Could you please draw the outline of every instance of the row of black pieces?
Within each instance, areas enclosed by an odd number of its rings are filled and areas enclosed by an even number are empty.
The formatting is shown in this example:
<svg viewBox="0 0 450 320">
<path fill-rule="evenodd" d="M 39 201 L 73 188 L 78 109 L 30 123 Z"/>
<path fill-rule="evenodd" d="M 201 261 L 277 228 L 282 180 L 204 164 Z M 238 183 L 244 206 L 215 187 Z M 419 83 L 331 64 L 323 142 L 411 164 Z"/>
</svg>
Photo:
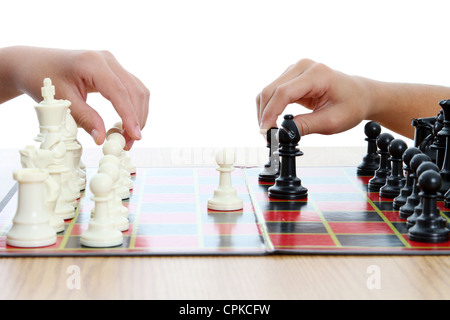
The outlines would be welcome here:
<svg viewBox="0 0 450 320">
<path fill-rule="evenodd" d="M 297 177 L 296 168 L 296 157 L 304 155 L 297 147 L 301 137 L 300 132 L 294 120 L 294 116 L 289 114 L 285 116 L 280 128 L 271 128 L 267 133 L 267 146 L 270 150 L 269 155 L 269 162 L 265 165 L 264 169 L 259 175 L 259 181 L 274 184 L 268 190 L 268 196 L 273 199 L 288 200 L 295 200 L 306 199 L 309 191 L 301 184 L 301 180 Z"/>
<path fill-rule="evenodd" d="M 405 219 L 410 240 L 422 242 L 437 243 L 445 242 L 449 240 L 450 231 L 447 227 L 446 219 L 441 216 L 440 211 L 437 207 L 436 201 L 443 198 L 442 192 L 443 180 L 438 165 L 433 162 L 431 158 L 416 147 L 408 148 L 405 142 L 400 139 L 395 139 L 390 133 L 381 133 L 376 139 L 377 153 L 379 157 L 378 166 L 368 184 L 368 192 L 379 192 L 380 197 L 393 199 L 393 208 L 399 211 L 400 218 Z M 378 123 L 370 122 L 366 126 L 367 132 L 377 133 Z M 444 194 L 446 206 L 450 206 L 450 192 Z M 429 172 L 421 179 L 421 174 L 425 171 L 433 171 L 434 173 Z M 423 205 L 424 201 L 428 204 Z M 367 155 L 364 159 L 368 159 Z"/>
<path fill-rule="evenodd" d="M 442 178 L 437 165 L 432 161 L 430 157 L 422 153 L 417 147 L 413 147 L 406 150 L 404 160 L 409 165 L 407 181 L 400 194 L 393 200 L 394 209 L 398 209 L 400 218 L 406 219 L 406 225 L 408 229 L 408 238 L 412 241 L 431 243 L 440 243 L 449 241 L 450 237 L 450 230 L 447 225 L 447 220 L 441 216 L 441 212 L 437 205 L 437 201 L 441 196 L 440 190 L 442 185 Z"/>
<path fill-rule="evenodd" d="M 439 102 L 441 110 L 436 117 L 413 119 L 411 124 L 415 127 L 415 147 L 418 147 L 421 151 L 429 156 L 433 162 L 437 164 L 440 169 L 440 173 L 443 179 L 443 183 L 440 191 L 444 195 L 450 188 L 450 100 L 443 100 Z M 367 137 L 367 153 L 363 158 L 362 162 L 357 168 L 357 174 L 360 176 L 373 176 L 380 165 L 380 161 L 384 160 L 382 156 L 382 151 L 387 155 L 387 143 L 384 144 L 384 150 L 380 150 L 377 141 L 381 131 L 381 127 L 376 121 L 371 121 L 366 124 L 364 131 Z M 384 134 L 383 139 L 394 139 L 390 136 Z M 450 209 L 450 201 L 446 204 Z M 385 183 L 381 179 L 379 183 Z"/>
</svg>

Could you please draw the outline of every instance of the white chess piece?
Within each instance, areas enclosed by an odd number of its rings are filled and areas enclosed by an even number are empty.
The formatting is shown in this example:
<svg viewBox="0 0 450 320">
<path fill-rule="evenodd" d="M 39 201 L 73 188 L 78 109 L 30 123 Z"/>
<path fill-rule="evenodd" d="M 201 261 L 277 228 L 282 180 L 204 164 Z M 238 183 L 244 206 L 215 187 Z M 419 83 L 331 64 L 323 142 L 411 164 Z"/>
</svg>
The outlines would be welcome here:
<svg viewBox="0 0 450 320">
<path fill-rule="evenodd" d="M 65 141 L 63 126 L 65 124 L 68 110 L 71 104 L 69 100 L 58 100 L 54 99 L 55 92 L 55 88 L 52 84 L 51 79 L 45 77 L 44 81 L 44 85 L 41 89 L 43 100 L 38 104 L 34 106 L 38 117 L 39 123 L 43 136 L 40 149 L 51 150 L 58 148 L 62 150 L 60 145 L 64 145 L 64 158 L 68 157 Z M 73 179 L 73 173 L 66 160 L 64 165 L 67 169 L 63 175 L 64 179 L 68 178 L 66 187 L 62 191 L 75 208 L 77 205 L 77 200 L 80 196 L 80 189 L 77 180 Z"/>
<path fill-rule="evenodd" d="M 24 168 L 14 172 L 13 177 L 18 183 L 18 202 L 16 211 L 13 220 L 13 224 L 6 236 L 6 241 L 8 245 L 19 247 L 41 247 L 55 244 L 57 240 L 56 231 L 50 226 L 48 213 L 45 206 L 45 189 L 44 182 L 48 177 L 48 173 L 45 169 L 31 168 Z"/>
<path fill-rule="evenodd" d="M 40 139 L 42 149 L 51 149 L 54 143 L 58 143 L 61 138 L 61 124 L 65 122 L 66 113 L 71 104 L 69 100 L 58 100 L 54 99 L 55 92 L 55 88 L 52 84 L 51 79 L 45 77 L 41 90 L 43 101 L 42 101 L 34 107 L 37 115 L 40 128 L 39 141 Z M 50 131 L 53 132 L 54 137 L 45 141 L 46 136 Z"/>
<path fill-rule="evenodd" d="M 88 229 L 81 235 L 81 245 L 89 247 L 93 247 L 102 248 L 120 246 L 123 242 L 123 234 L 115 228 L 114 221 L 110 218 L 108 206 L 112 191 L 112 180 L 107 174 L 101 173 L 97 173 L 91 180 L 89 184 L 91 192 L 93 193 L 92 199 L 95 203 L 95 214 L 91 220 L 90 220 Z"/>
<path fill-rule="evenodd" d="M 64 137 L 64 141 L 66 148 L 66 163 L 73 175 L 73 179 L 78 186 L 80 191 L 84 190 L 86 186 L 86 176 L 85 172 L 81 170 L 80 165 L 81 158 L 82 152 L 82 147 L 77 138 L 78 128 L 76 123 L 73 117 L 72 117 L 70 109 L 67 109 L 66 116 L 63 128 Z"/>
<path fill-rule="evenodd" d="M 135 174 L 136 172 L 136 166 L 132 163 L 131 159 L 128 154 L 129 153 L 125 151 L 126 158 L 125 159 L 126 162 L 124 166 L 127 171 L 131 174 Z M 111 133 L 117 132 L 123 135 L 123 125 L 121 121 L 117 121 L 110 130 L 108 130 L 107 136 Z"/>
<path fill-rule="evenodd" d="M 121 171 L 120 180 L 122 185 L 127 188 L 127 191 L 120 192 L 120 195 L 123 200 L 130 198 L 130 191 L 133 187 L 133 183 L 128 172 L 124 169 L 122 164 L 120 161 L 120 155 L 123 150 L 119 142 L 113 140 L 109 140 L 104 143 L 102 150 L 105 157 L 106 155 L 115 156 L 119 161 L 118 165 Z"/>
<path fill-rule="evenodd" d="M 118 196 L 116 192 L 119 180 L 119 167 L 112 163 L 104 163 L 98 168 L 98 173 L 102 173 L 106 174 L 111 178 L 112 182 L 112 194 L 111 198 L 108 203 L 110 216 L 113 220 L 116 228 L 120 231 L 125 231 L 129 229 L 129 222 L 128 218 L 129 213 L 127 207 L 123 206 L 122 199 Z"/>
<path fill-rule="evenodd" d="M 126 141 L 122 134 L 113 129 L 120 130 L 116 128 L 112 128 L 108 131 L 109 135 L 107 132 L 107 140 L 113 140 L 119 142 L 122 148 L 122 152 L 120 153 L 119 158 L 123 167 L 126 171 L 130 173 L 130 175 L 136 173 L 136 166 L 132 163 L 131 159 L 127 153 L 124 149 L 126 144 Z"/>
<path fill-rule="evenodd" d="M 112 163 L 118 167 L 119 169 L 119 178 L 116 187 L 116 192 L 119 197 L 123 200 L 128 199 L 130 196 L 129 182 L 127 177 L 127 173 L 125 170 L 121 169 L 121 164 L 119 158 L 113 155 L 105 155 L 100 159 L 99 164 L 99 168 L 102 164 L 107 163 Z"/>
<path fill-rule="evenodd" d="M 27 146 L 19 151 L 23 168 L 36 168 L 43 169 L 50 172 L 58 162 L 58 154 L 57 149 L 53 150 L 38 149 L 34 146 Z M 64 219 L 56 214 L 56 206 L 59 200 L 63 200 L 61 197 L 61 187 L 51 174 L 45 181 L 45 204 L 48 214 L 49 214 L 50 224 L 58 233 L 64 230 Z M 68 210 L 74 215 L 74 209 L 71 205 Z M 61 160 L 62 162 L 62 155 Z"/>
<path fill-rule="evenodd" d="M 232 184 L 231 173 L 234 170 L 233 165 L 235 161 L 235 154 L 233 150 L 225 148 L 216 153 L 216 161 L 219 167 L 217 169 L 220 173 L 219 182 L 219 186 L 214 192 L 213 197 L 208 200 L 208 208 L 213 210 L 224 211 L 230 211 L 239 210 L 243 208 L 243 201 L 237 195 L 237 191 L 233 188 Z"/>
<path fill-rule="evenodd" d="M 56 214 L 56 207 L 57 201 L 60 195 L 60 188 L 57 182 L 53 180 L 53 178 L 49 176 L 45 181 L 45 205 L 47 213 L 49 217 L 49 223 L 52 228 L 58 233 L 65 231 L 65 224 L 64 219 Z"/>
</svg>

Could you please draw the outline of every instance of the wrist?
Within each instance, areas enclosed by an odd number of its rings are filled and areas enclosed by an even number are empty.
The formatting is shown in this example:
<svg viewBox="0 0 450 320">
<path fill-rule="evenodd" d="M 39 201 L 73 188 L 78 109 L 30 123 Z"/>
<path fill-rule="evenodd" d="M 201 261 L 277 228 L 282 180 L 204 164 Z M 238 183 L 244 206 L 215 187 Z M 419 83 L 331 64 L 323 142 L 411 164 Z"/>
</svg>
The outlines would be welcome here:
<svg viewBox="0 0 450 320">
<path fill-rule="evenodd" d="M 0 60 L 2 63 L 0 70 L 0 103 L 4 102 L 8 100 L 16 97 L 23 94 L 18 85 L 17 80 L 17 57 L 18 47 L 7 47 L 0 49 Z"/>
</svg>

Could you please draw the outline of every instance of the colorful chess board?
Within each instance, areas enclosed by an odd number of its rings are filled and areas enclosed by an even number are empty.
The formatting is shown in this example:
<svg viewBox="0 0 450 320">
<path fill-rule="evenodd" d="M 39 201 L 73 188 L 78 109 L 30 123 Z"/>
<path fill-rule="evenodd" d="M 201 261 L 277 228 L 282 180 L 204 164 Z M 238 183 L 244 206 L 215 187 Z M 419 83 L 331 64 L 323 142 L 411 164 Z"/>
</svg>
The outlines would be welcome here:
<svg viewBox="0 0 450 320">
<path fill-rule="evenodd" d="M 80 245 L 80 236 L 88 227 L 93 206 L 90 191 L 86 190 L 80 199 L 75 218 L 66 221 L 65 231 L 58 234 L 58 240 L 55 245 L 41 248 L 16 248 L 6 245 L 6 234 L 11 225 L 17 204 L 17 193 L 14 187 L 0 204 L 0 256 L 76 256 L 177 255 L 256 255 L 279 254 L 450 254 L 450 242 L 438 244 L 428 244 L 409 241 L 405 222 L 392 207 L 392 200 L 380 198 L 377 193 L 367 193 L 368 177 L 357 177 L 354 167 L 313 167 L 298 169 L 298 175 L 309 192 L 308 199 L 296 201 L 270 200 L 267 195 L 268 184 L 257 181 L 260 168 L 238 168 L 232 173 L 233 185 L 244 202 L 244 210 L 228 212 L 207 210 L 207 203 L 218 184 L 218 172 L 213 168 L 138 168 L 131 197 L 123 203 L 129 209 L 130 229 L 124 232 L 124 244 L 113 248 L 88 248 Z M 450 210 L 439 204 L 443 217 L 450 220 Z M 88 171 L 88 180 L 96 171 L 92 169 Z"/>
</svg>

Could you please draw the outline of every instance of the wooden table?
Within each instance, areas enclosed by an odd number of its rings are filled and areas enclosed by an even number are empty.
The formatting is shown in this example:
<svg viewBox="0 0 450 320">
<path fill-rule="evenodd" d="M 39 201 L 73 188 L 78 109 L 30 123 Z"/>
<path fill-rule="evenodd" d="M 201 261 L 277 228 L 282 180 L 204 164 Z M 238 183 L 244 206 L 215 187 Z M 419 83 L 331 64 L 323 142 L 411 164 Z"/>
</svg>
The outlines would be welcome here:
<svg viewBox="0 0 450 320">
<path fill-rule="evenodd" d="M 211 256 L 169 257 L 35 258 L 0 258 L 0 299 L 234 299 L 411 299 L 450 299 L 450 256 L 336 256 L 294 255 L 290 256 Z M 210 165 L 212 149 L 198 150 L 136 150 L 129 152 L 138 166 L 154 166 L 171 163 L 178 165 Z M 360 148 L 347 148 L 331 159 L 320 149 L 311 148 L 301 160 L 307 165 L 356 165 L 364 151 Z M 15 150 L 3 150 L 0 176 L 1 182 L 0 191 L 2 198 L 13 184 L 11 176 L 13 170 L 21 167 Z M 239 159 L 247 164 L 266 162 L 264 149 L 241 151 Z M 85 152 L 84 160 L 88 166 L 95 166 L 98 158 L 98 149 L 91 153 Z M 380 287 L 372 286 L 373 269 L 377 272 Z"/>
</svg>

